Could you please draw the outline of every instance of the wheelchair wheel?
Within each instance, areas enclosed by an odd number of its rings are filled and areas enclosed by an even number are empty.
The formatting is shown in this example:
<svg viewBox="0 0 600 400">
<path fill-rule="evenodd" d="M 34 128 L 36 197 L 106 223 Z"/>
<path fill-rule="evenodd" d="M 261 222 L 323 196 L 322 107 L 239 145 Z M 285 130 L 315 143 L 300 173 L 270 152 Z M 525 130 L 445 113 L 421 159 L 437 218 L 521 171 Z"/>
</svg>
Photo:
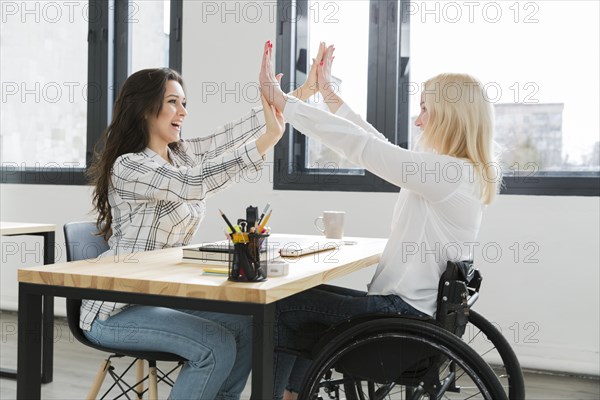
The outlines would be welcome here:
<svg viewBox="0 0 600 400">
<path fill-rule="evenodd" d="M 469 322 L 462 337 L 463 341 L 473 348 L 479 355 L 487 361 L 495 372 L 510 400 L 525 400 L 525 388 L 523 375 L 519 361 L 507 340 L 497 328 L 480 314 L 470 309 Z"/>
<path fill-rule="evenodd" d="M 343 332 L 331 341 L 319 354 L 305 377 L 304 385 L 298 397 L 302 400 L 360 400 L 407 399 L 478 399 L 495 400 L 508 399 L 495 374 L 480 356 L 456 336 L 431 323 L 403 318 L 399 319 L 381 319 L 365 322 Z"/>
</svg>

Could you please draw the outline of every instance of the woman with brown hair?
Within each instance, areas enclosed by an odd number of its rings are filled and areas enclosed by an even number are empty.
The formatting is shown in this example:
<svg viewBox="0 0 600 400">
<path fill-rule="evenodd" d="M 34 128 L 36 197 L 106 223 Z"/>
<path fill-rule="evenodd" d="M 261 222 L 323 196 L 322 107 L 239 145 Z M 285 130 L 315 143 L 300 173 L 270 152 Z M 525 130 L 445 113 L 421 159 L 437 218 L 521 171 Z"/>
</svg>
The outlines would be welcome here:
<svg viewBox="0 0 600 400">
<path fill-rule="evenodd" d="M 127 260 L 135 259 L 134 253 L 186 245 L 190 242 L 205 214 L 206 198 L 236 182 L 244 171 L 261 169 L 265 155 L 282 136 L 284 125 L 283 116 L 263 101 L 263 109 L 254 109 L 243 117 L 218 128 L 213 134 L 201 138 L 183 139 L 180 134 L 187 114 L 183 80 L 177 72 L 166 68 L 140 70 L 128 78 L 120 91 L 114 107 L 112 121 L 106 130 L 89 171 L 89 176 L 94 187 L 93 202 L 98 214 L 97 222 L 101 233 L 108 241 L 111 250 L 102 255 L 123 259 L 123 272 L 127 270 Z M 245 386 L 251 367 L 252 320 L 247 316 L 127 304 L 90 300 L 82 300 L 80 326 L 91 342 L 117 349 L 158 351 L 174 353 L 188 360 L 180 372 L 170 395 L 170 399 L 238 399 Z"/>
</svg>

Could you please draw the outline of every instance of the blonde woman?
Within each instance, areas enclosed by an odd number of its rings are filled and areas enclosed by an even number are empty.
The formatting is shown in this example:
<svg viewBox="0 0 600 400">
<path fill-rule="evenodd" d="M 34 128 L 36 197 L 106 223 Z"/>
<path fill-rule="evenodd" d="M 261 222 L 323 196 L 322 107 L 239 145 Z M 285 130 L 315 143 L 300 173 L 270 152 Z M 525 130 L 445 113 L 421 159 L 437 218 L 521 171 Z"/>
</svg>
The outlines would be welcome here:
<svg viewBox="0 0 600 400">
<path fill-rule="evenodd" d="M 306 322 L 330 326 L 354 316 L 377 312 L 433 316 L 436 309 L 438 283 L 447 261 L 470 259 L 485 206 L 494 200 L 499 179 L 492 155 L 493 129 L 493 114 L 491 104 L 487 99 L 481 83 L 471 76 L 463 74 L 440 74 L 424 83 L 421 99 L 421 112 L 415 123 L 422 129 L 419 151 L 406 150 L 391 143 L 358 115 L 337 95 L 331 82 L 331 69 L 334 47 L 328 46 L 316 71 L 319 88 L 331 112 L 322 111 L 283 93 L 277 84 L 271 64 L 270 49 L 265 49 L 260 76 L 262 91 L 268 102 L 284 114 L 285 120 L 307 136 L 320 141 L 356 164 L 402 188 L 392 215 L 391 233 L 367 293 L 324 285 L 277 302 L 275 337 L 277 346 L 300 349 L 310 348 L 319 337 L 319 332 L 303 332 L 301 328 Z M 281 399 L 286 387 L 288 400 L 298 391 L 306 365 L 290 354 L 276 353 L 274 362 L 275 376 L 274 399 Z"/>
</svg>

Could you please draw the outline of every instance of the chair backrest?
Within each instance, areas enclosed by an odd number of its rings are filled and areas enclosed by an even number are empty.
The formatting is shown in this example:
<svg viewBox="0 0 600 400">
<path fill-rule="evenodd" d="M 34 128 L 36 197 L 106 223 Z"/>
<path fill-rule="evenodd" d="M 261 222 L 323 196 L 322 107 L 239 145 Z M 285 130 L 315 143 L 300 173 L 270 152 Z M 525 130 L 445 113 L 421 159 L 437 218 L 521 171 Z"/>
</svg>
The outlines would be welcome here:
<svg viewBox="0 0 600 400">
<path fill-rule="evenodd" d="M 98 229 L 95 222 L 72 222 L 64 225 L 63 229 L 65 238 L 66 247 L 67 261 L 76 261 L 95 258 L 110 248 L 103 237 L 97 235 Z M 74 299 L 66 298 L 66 309 L 68 325 L 75 338 L 84 344 L 89 345 L 88 341 L 83 334 L 79 326 L 81 299 Z"/>
<path fill-rule="evenodd" d="M 102 236 L 98 236 L 98 229 L 95 222 L 72 222 L 64 225 L 63 229 L 65 238 L 66 246 L 67 261 L 75 261 L 95 258 L 109 249 L 108 243 Z"/>
<path fill-rule="evenodd" d="M 469 310 L 468 297 L 478 294 L 482 279 L 478 270 L 473 267 L 473 261 L 448 261 L 446 270 L 441 277 L 439 283 L 436 316 L 436 320 L 446 329 L 460 337 L 462 337 L 468 322 Z"/>
</svg>

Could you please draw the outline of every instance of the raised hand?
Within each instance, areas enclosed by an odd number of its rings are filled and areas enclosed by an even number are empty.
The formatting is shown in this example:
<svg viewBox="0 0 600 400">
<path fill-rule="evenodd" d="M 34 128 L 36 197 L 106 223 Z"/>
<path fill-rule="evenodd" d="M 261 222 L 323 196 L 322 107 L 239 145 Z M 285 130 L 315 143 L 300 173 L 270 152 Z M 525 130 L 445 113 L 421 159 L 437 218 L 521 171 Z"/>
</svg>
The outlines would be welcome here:
<svg viewBox="0 0 600 400">
<path fill-rule="evenodd" d="M 269 104 L 274 106 L 278 111 L 282 112 L 285 107 L 287 99 L 286 94 L 282 91 L 272 65 L 272 43 L 268 40 L 265 44 L 263 54 L 260 73 L 259 74 L 259 78 L 261 93 Z"/>
<path fill-rule="evenodd" d="M 335 57 L 333 55 L 336 48 L 332 45 L 331 45 L 324 49 L 322 60 L 319 64 L 317 71 L 317 77 L 318 89 L 325 98 L 327 94 L 336 93 L 340 90 L 336 86 L 336 85 L 332 78 L 332 67 L 333 61 Z"/>
<path fill-rule="evenodd" d="M 341 106 L 343 104 L 343 100 L 338 96 L 339 88 L 333 80 L 331 72 L 334 58 L 335 59 L 334 55 L 335 47 L 331 45 L 324 50 L 323 58 L 317 69 L 317 79 L 319 90 L 326 104 L 331 112 L 335 113 Z"/>
<path fill-rule="evenodd" d="M 263 155 L 279 141 L 283 135 L 285 128 L 285 120 L 282 113 L 278 111 L 275 107 L 269 104 L 264 96 L 261 96 L 266 127 L 266 132 L 256 140 L 256 144 L 258 152 Z"/>
<path fill-rule="evenodd" d="M 273 133 L 272 135 L 280 138 L 282 136 L 285 129 L 285 120 L 282 113 L 278 111 L 275 107 L 269 104 L 266 100 L 264 96 L 261 96 L 266 127 L 267 132 Z"/>
<path fill-rule="evenodd" d="M 325 42 L 320 42 L 320 43 L 316 58 L 313 58 L 311 66 L 308 74 L 307 79 L 302 85 L 292 92 L 290 94 L 304 101 L 309 99 L 312 96 L 316 94 L 319 90 L 317 75 L 317 70 L 322 60 L 326 47 Z"/>
</svg>

